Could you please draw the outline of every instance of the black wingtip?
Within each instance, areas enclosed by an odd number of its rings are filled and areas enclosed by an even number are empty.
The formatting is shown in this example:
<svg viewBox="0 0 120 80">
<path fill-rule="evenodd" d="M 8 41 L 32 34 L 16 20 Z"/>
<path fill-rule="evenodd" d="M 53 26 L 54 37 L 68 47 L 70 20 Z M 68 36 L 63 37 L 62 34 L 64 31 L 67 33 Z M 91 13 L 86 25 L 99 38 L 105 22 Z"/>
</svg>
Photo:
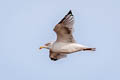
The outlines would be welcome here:
<svg viewBox="0 0 120 80">
<path fill-rule="evenodd" d="M 51 60 L 56 61 L 59 59 L 51 58 Z"/>
<path fill-rule="evenodd" d="M 71 10 L 67 13 L 73 15 Z"/>
<path fill-rule="evenodd" d="M 73 16 L 71 9 L 65 16 L 58 24 L 62 23 L 66 18 L 68 15 Z"/>
</svg>

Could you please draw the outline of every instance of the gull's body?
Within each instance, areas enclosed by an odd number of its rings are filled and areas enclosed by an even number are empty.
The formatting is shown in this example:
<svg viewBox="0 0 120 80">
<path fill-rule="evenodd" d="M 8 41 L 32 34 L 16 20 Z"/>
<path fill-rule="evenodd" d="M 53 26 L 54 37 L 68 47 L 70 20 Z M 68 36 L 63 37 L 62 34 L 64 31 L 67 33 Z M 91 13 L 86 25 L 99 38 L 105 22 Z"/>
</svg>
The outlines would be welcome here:
<svg viewBox="0 0 120 80">
<path fill-rule="evenodd" d="M 74 43 L 66 43 L 58 42 L 54 42 L 50 49 L 51 51 L 55 52 L 59 52 L 63 53 L 61 52 L 66 53 L 70 53 L 82 50 L 84 50 L 82 49 L 87 47 L 85 46 L 80 44 Z"/>
<path fill-rule="evenodd" d="M 73 29 L 74 19 L 72 12 L 71 11 L 71 9 L 66 16 L 55 26 L 54 31 L 56 32 L 57 36 L 57 40 L 53 42 L 48 42 L 50 43 L 44 44 L 46 45 L 39 48 L 46 48 L 50 50 L 50 56 L 48 56 L 52 59 L 51 60 L 57 61 L 56 60 L 66 57 L 66 54 L 68 54 L 79 51 L 87 51 L 85 50 L 95 51 L 95 48 L 89 48 L 86 46 L 76 43 L 75 38 L 74 40 L 72 33 L 73 33 Z"/>
</svg>

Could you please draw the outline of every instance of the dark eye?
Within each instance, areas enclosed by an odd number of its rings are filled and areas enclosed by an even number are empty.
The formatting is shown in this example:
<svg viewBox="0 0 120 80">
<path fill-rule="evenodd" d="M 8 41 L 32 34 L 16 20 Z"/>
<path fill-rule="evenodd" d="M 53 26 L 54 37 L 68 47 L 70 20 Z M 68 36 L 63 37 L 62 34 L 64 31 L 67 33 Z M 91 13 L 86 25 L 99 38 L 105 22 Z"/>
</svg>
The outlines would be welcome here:
<svg viewBox="0 0 120 80">
<path fill-rule="evenodd" d="M 48 44 L 44 44 L 47 46 L 51 43 L 46 43 Z"/>
</svg>

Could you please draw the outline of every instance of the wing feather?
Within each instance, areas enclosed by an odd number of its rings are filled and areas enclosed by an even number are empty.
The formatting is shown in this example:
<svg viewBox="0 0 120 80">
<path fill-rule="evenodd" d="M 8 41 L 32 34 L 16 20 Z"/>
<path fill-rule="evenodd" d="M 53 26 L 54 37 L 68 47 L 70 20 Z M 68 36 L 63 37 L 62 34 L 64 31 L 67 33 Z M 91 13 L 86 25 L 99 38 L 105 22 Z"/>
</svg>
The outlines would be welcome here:
<svg viewBox="0 0 120 80">
<path fill-rule="evenodd" d="M 57 36 L 57 41 L 66 42 L 70 42 L 74 43 L 75 41 L 72 34 L 73 30 L 74 18 L 74 17 L 71 10 L 70 10 L 66 16 L 65 14 L 65 17 L 55 26 L 54 31 L 56 32 Z"/>
<path fill-rule="evenodd" d="M 62 53 L 55 53 L 51 51 L 50 52 L 50 56 L 49 54 L 50 59 L 55 61 L 59 59 L 67 57 L 67 55 Z"/>
</svg>

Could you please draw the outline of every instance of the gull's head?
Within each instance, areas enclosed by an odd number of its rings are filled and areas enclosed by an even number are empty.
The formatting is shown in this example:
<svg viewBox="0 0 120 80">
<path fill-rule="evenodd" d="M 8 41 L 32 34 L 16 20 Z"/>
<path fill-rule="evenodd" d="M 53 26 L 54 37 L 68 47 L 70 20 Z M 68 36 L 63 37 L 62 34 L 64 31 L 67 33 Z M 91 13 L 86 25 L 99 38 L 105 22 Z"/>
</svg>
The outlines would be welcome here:
<svg viewBox="0 0 120 80">
<path fill-rule="evenodd" d="M 40 46 L 39 50 L 40 49 L 44 49 L 42 48 L 49 49 L 50 49 L 53 43 L 54 42 L 48 42 L 50 43 L 46 43 L 44 46 Z"/>
</svg>

